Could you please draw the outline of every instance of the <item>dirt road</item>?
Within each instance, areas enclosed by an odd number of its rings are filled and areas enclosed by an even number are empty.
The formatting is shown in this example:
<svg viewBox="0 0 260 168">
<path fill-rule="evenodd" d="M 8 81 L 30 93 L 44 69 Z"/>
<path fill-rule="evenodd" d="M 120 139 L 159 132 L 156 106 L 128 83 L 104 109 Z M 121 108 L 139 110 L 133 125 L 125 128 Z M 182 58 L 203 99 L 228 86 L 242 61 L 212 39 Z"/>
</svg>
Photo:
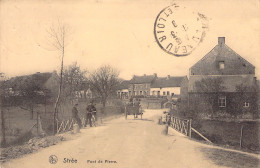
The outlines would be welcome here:
<svg viewBox="0 0 260 168">
<path fill-rule="evenodd" d="M 226 167 L 234 167 L 238 168 L 243 167 L 256 167 L 260 166 L 259 162 L 260 158 L 259 155 L 249 154 L 224 149 L 196 142 L 187 138 L 170 129 L 171 135 L 163 135 L 164 126 L 157 124 L 158 115 L 163 112 L 156 110 L 151 110 L 144 113 L 143 120 L 133 120 L 132 116 L 125 120 L 124 117 L 112 120 L 98 127 L 92 128 L 82 129 L 80 134 L 74 135 L 72 140 L 66 141 L 54 146 L 41 150 L 36 153 L 27 155 L 21 158 L 7 162 L 2 165 L 3 168 L 45 168 L 49 167 L 54 168 L 72 168 L 76 167 L 87 168 L 203 168 Z M 58 160 L 56 164 L 49 163 L 49 157 L 52 155 L 57 156 Z M 66 159 L 77 160 L 77 163 L 63 163 Z"/>
</svg>

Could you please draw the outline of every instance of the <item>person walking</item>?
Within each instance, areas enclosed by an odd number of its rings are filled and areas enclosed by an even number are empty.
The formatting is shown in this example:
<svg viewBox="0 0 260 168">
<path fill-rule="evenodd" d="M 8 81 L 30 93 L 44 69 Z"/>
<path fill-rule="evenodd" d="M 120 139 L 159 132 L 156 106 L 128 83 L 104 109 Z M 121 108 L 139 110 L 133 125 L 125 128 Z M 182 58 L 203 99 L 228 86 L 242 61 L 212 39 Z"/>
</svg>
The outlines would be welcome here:
<svg viewBox="0 0 260 168">
<path fill-rule="evenodd" d="M 92 123 L 91 119 L 92 115 L 94 115 L 96 119 L 96 108 L 95 108 L 93 100 L 89 102 L 91 103 L 87 106 L 86 111 L 86 125 L 85 125 L 86 127 L 89 122 L 90 127 L 92 127 Z"/>
<path fill-rule="evenodd" d="M 78 108 L 77 110 L 78 104 L 79 103 L 75 103 L 75 104 L 72 109 L 72 118 L 78 125 L 80 129 L 82 126 L 81 121 L 78 114 Z"/>
</svg>

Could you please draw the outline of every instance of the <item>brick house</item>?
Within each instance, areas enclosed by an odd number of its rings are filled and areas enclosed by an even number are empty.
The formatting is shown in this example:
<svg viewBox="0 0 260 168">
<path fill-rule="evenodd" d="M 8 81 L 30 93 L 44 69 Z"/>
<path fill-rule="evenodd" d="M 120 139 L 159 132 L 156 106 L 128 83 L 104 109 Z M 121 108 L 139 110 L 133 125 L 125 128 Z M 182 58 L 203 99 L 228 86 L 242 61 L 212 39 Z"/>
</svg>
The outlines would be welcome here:
<svg viewBox="0 0 260 168">
<path fill-rule="evenodd" d="M 252 118 L 257 110 L 256 82 L 255 71 L 255 67 L 250 63 L 239 55 L 225 44 L 225 37 L 218 37 L 218 44 L 207 54 L 200 60 L 190 68 L 189 72 L 188 93 L 188 106 L 190 111 L 204 117 L 231 117 Z"/>
<path fill-rule="evenodd" d="M 136 76 L 136 75 L 130 80 L 129 89 L 128 87 L 129 95 L 130 96 L 149 96 L 150 94 L 151 83 L 152 84 L 158 78 L 156 73 L 153 75 L 148 75 L 144 74 L 143 76 Z"/>
</svg>

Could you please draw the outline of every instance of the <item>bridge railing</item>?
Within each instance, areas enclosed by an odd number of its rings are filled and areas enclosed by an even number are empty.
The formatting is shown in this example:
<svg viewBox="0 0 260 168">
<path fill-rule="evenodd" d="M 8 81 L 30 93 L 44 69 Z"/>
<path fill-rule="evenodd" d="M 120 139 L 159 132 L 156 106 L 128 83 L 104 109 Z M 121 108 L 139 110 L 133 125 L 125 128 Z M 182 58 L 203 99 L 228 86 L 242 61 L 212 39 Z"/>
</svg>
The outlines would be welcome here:
<svg viewBox="0 0 260 168">
<path fill-rule="evenodd" d="M 76 121 L 72 119 L 69 119 L 65 120 L 61 120 L 63 121 L 56 120 L 57 126 L 57 134 L 69 131 L 73 129 L 73 125 L 77 122 Z M 82 127 L 83 125 L 84 127 L 86 120 L 83 116 L 83 118 L 81 118 Z"/>
<path fill-rule="evenodd" d="M 172 116 L 171 119 L 170 126 L 174 129 L 183 134 L 187 136 L 190 136 L 191 138 L 191 124 L 192 120 L 190 119 L 183 119 L 176 117 Z"/>
<path fill-rule="evenodd" d="M 192 119 L 184 119 L 173 116 L 171 116 L 170 125 L 172 128 L 185 135 L 190 137 L 191 139 L 191 134 L 192 130 L 194 132 L 205 140 L 210 143 L 213 143 L 198 131 L 196 129 L 192 128 Z"/>
</svg>

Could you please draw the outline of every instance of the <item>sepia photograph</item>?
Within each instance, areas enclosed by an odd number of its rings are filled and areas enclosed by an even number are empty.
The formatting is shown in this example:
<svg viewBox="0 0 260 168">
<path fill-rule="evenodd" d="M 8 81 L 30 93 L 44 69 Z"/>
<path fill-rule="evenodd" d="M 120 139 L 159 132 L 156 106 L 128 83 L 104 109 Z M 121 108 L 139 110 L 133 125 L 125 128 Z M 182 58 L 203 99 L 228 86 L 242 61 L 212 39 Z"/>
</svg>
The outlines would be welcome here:
<svg viewBox="0 0 260 168">
<path fill-rule="evenodd" d="M 0 168 L 260 168 L 260 0 L 254 0 L 92 0 L 0 0 Z"/>
</svg>

